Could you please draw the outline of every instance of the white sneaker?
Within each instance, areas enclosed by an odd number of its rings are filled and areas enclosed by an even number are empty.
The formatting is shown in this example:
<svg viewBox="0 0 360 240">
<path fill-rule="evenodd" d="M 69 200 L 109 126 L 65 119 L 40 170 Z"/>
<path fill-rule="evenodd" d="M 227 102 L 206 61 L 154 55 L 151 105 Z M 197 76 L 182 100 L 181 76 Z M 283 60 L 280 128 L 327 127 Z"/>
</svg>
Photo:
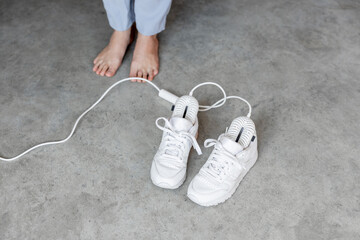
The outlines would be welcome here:
<svg viewBox="0 0 360 240">
<path fill-rule="evenodd" d="M 197 204 L 204 206 L 212 206 L 223 202 L 232 196 L 243 178 L 250 169 L 255 163 L 258 157 L 256 131 L 253 121 L 247 117 L 239 117 L 232 121 L 230 128 L 225 133 L 220 135 L 218 140 L 212 139 L 207 139 L 205 142 L 205 147 L 214 146 L 214 149 L 205 164 L 191 182 L 188 189 L 188 197 Z"/>
<path fill-rule="evenodd" d="M 198 123 L 197 116 L 199 105 L 196 99 L 190 96 L 182 96 L 177 101 L 174 107 L 174 111 L 170 120 L 162 117 L 156 120 L 156 124 L 158 128 L 164 131 L 163 134 L 161 143 L 152 163 L 151 170 L 151 179 L 154 184 L 162 188 L 175 189 L 182 185 L 186 178 L 187 161 L 191 147 L 192 145 L 200 155 L 201 154 L 201 150 L 196 140 L 198 129 Z M 158 124 L 159 120 L 163 120 L 165 123 L 164 127 Z"/>
</svg>

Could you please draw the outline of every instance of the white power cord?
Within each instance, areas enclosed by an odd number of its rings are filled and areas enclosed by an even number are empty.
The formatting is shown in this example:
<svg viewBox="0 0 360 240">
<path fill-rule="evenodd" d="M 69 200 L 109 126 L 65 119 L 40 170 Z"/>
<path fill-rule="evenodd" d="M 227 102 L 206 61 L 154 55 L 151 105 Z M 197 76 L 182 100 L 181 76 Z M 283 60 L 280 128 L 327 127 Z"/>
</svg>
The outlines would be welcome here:
<svg viewBox="0 0 360 240">
<path fill-rule="evenodd" d="M 107 89 L 98 100 L 94 103 L 79 116 L 75 122 L 71 131 L 69 135 L 65 138 L 61 140 L 46 142 L 38 144 L 32 147 L 18 155 L 14 157 L 10 158 L 6 158 L 0 157 L 0 160 L 5 161 L 12 161 L 17 159 L 30 152 L 31 151 L 43 146 L 52 145 L 63 143 L 69 140 L 73 135 L 76 129 L 79 122 L 83 117 L 85 115 L 94 108 L 97 104 L 103 100 L 103 99 L 108 93 L 110 91 L 117 85 L 126 81 L 135 80 L 142 80 L 147 82 L 151 85 L 158 91 L 160 91 L 160 90 L 155 84 L 150 81 L 146 79 L 141 78 L 131 77 L 132 78 L 127 78 L 120 80 L 116 82 Z"/>
<path fill-rule="evenodd" d="M 38 144 L 15 156 L 11 158 L 6 158 L 0 157 L 0 160 L 9 162 L 17 159 L 23 156 L 31 151 L 43 146 L 60 144 L 65 142 L 69 140 L 73 135 L 75 131 L 80 120 L 99 103 L 100 103 L 107 94 L 116 86 L 124 82 L 134 80 L 140 80 L 144 81 L 148 83 L 152 86 L 159 92 L 159 96 L 170 102 L 174 103 L 177 97 L 173 94 L 165 90 L 158 87 L 152 82 L 148 80 L 143 78 L 134 77 L 130 77 L 118 81 L 113 84 L 103 93 L 99 99 L 95 102 L 80 115 L 75 122 L 71 131 L 67 137 L 61 140 L 53 141 L 46 142 Z M 206 106 L 200 105 L 199 107 L 199 111 L 207 111 L 214 108 L 217 108 L 225 104 L 226 100 L 232 98 L 236 98 L 241 100 L 248 104 L 249 108 L 249 112 L 247 116 L 250 117 L 251 115 L 251 106 L 248 101 L 240 97 L 236 96 L 227 96 L 223 88 L 219 84 L 211 82 L 204 82 L 196 86 L 191 90 L 189 95 L 192 96 L 194 91 L 198 88 L 205 85 L 214 85 L 218 87 L 222 92 L 224 96 L 223 98 L 219 100 L 215 103 L 210 106 Z"/>
<path fill-rule="evenodd" d="M 226 99 L 238 99 L 244 102 L 248 105 L 249 110 L 247 116 L 249 119 L 251 116 L 252 112 L 252 108 L 249 102 L 245 99 L 238 96 L 227 96 Z"/>
<path fill-rule="evenodd" d="M 249 102 L 243 98 L 242 98 L 238 96 L 227 96 L 219 100 L 215 103 L 212 106 L 216 105 L 217 107 L 220 103 L 221 105 L 219 106 L 221 106 L 225 103 L 224 99 L 238 99 L 244 102 L 248 105 L 249 110 L 247 116 L 248 117 L 250 118 L 252 113 L 252 108 Z M 207 110 L 203 110 L 201 111 L 206 111 L 210 109 L 205 109 Z M 202 106 L 205 107 L 210 107 L 208 106 Z"/>
<path fill-rule="evenodd" d="M 210 106 L 205 106 L 199 105 L 199 111 L 207 111 L 213 108 L 217 108 L 225 104 L 226 100 L 226 94 L 224 90 L 219 84 L 212 82 L 204 82 L 199 84 L 192 89 L 189 94 L 191 96 L 193 96 L 193 92 L 198 88 L 202 86 L 209 85 L 214 85 L 218 87 L 222 92 L 224 96 L 224 97 L 215 103 Z"/>
<path fill-rule="evenodd" d="M 227 96 L 224 90 L 219 84 L 212 82 L 205 82 L 195 86 L 190 92 L 189 95 L 192 96 L 193 96 L 193 92 L 198 88 L 205 85 L 214 85 L 218 87 L 222 92 L 224 96 L 224 97 L 216 102 L 210 106 L 205 106 L 199 105 L 199 111 L 207 111 L 214 108 L 217 108 L 224 105 L 227 99 L 237 99 L 241 100 L 247 104 L 249 108 L 249 113 L 248 111 L 247 117 L 251 118 L 252 108 L 249 102 L 243 98 L 242 98 L 238 96 Z"/>
</svg>

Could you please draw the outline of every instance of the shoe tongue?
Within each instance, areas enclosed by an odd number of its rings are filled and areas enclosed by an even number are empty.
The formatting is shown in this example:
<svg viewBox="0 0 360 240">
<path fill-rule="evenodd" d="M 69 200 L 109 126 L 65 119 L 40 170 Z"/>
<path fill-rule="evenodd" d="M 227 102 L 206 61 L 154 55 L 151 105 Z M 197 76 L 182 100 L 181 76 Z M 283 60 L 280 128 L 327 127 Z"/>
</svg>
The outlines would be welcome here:
<svg viewBox="0 0 360 240">
<path fill-rule="evenodd" d="M 170 120 L 171 125 L 173 126 L 176 131 L 184 131 L 188 132 L 193 125 L 190 121 L 184 118 L 176 117 L 172 117 Z"/>
<path fill-rule="evenodd" d="M 219 140 L 222 144 L 222 145 L 224 148 L 225 149 L 232 154 L 235 155 L 242 151 L 243 149 L 243 148 L 240 144 L 225 136 L 224 136 Z"/>
</svg>

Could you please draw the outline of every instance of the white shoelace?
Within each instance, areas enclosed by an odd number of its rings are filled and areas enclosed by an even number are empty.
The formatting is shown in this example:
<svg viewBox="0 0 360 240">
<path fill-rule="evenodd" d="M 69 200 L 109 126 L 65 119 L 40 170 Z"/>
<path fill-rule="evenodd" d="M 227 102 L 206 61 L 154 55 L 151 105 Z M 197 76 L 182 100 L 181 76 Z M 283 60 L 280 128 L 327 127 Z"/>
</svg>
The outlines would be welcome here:
<svg viewBox="0 0 360 240">
<path fill-rule="evenodd" d="M 204 167 L 200 170 L 204 175 L 205 176 L 209 177 L 218 181 L 222 181 L 225 176 L 229 173 L 231 168 L 236 166 L 236 165 L 242 168 L 244 167 L 240 165 L 237 162 L 236 156 L 235 156 L 229 152 L 223 147 L 221 142 L 219 140 L 213 139 L 206 139 L 203 145 L 207 148 L 214 146 L 215 146 L 211 156 L 208 160 Z M 225 134 L 221 134 L 218 139 L 219 139 Z"/>
<path fill-rule="evenodd" d="M 191 133 L 183 131 L 176 131 L 173 125 L 169 121 L 169 120 L 163 117 L 161 117 L 156 120 L 156 126 L 161 130 L 167 133 L 164 137 L 165 142 L 166 140 L 165 146 L 166 146 L 163 150 L 161 154 L 161 159 L 167 160 L 170 159 L 175 160 L 171 164 L 175 163 L 175 167 L 184 167 L 184 162 L 182 158 L 185 148 L 185 144 L 189 141 L 200 156 L 202 153 L 200 147 L 195 137 Z M 163 120 L 165 123 L 164 127 L 159 124 L 159 120 Z"/>
</svg>

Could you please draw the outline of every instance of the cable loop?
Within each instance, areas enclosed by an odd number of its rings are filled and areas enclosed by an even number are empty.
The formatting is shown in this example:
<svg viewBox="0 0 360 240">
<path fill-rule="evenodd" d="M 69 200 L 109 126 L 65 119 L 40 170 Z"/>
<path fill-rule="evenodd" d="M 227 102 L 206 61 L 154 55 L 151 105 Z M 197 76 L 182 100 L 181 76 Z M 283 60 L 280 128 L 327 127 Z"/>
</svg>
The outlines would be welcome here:
<svg viewBox="0 0 360 240">
<path fill-rule="evenodd" d="M 193 92 L 198 88 L 205 85 L 213 85 L 219 88 L 223 94 L 224 96 L 224 97 L 215 103 L 209 106 L 203 105 L 199 105 L 199 111 L 207 111 L 211 109 L 220 107 L 225 104 L 226 100 L 226 93 L 222 87 L 218 84 L 213 82 L 205 82 L 197 85 L 190 91 L 189 95 L 192 96 L 193 96 Z"/>
</svg>

